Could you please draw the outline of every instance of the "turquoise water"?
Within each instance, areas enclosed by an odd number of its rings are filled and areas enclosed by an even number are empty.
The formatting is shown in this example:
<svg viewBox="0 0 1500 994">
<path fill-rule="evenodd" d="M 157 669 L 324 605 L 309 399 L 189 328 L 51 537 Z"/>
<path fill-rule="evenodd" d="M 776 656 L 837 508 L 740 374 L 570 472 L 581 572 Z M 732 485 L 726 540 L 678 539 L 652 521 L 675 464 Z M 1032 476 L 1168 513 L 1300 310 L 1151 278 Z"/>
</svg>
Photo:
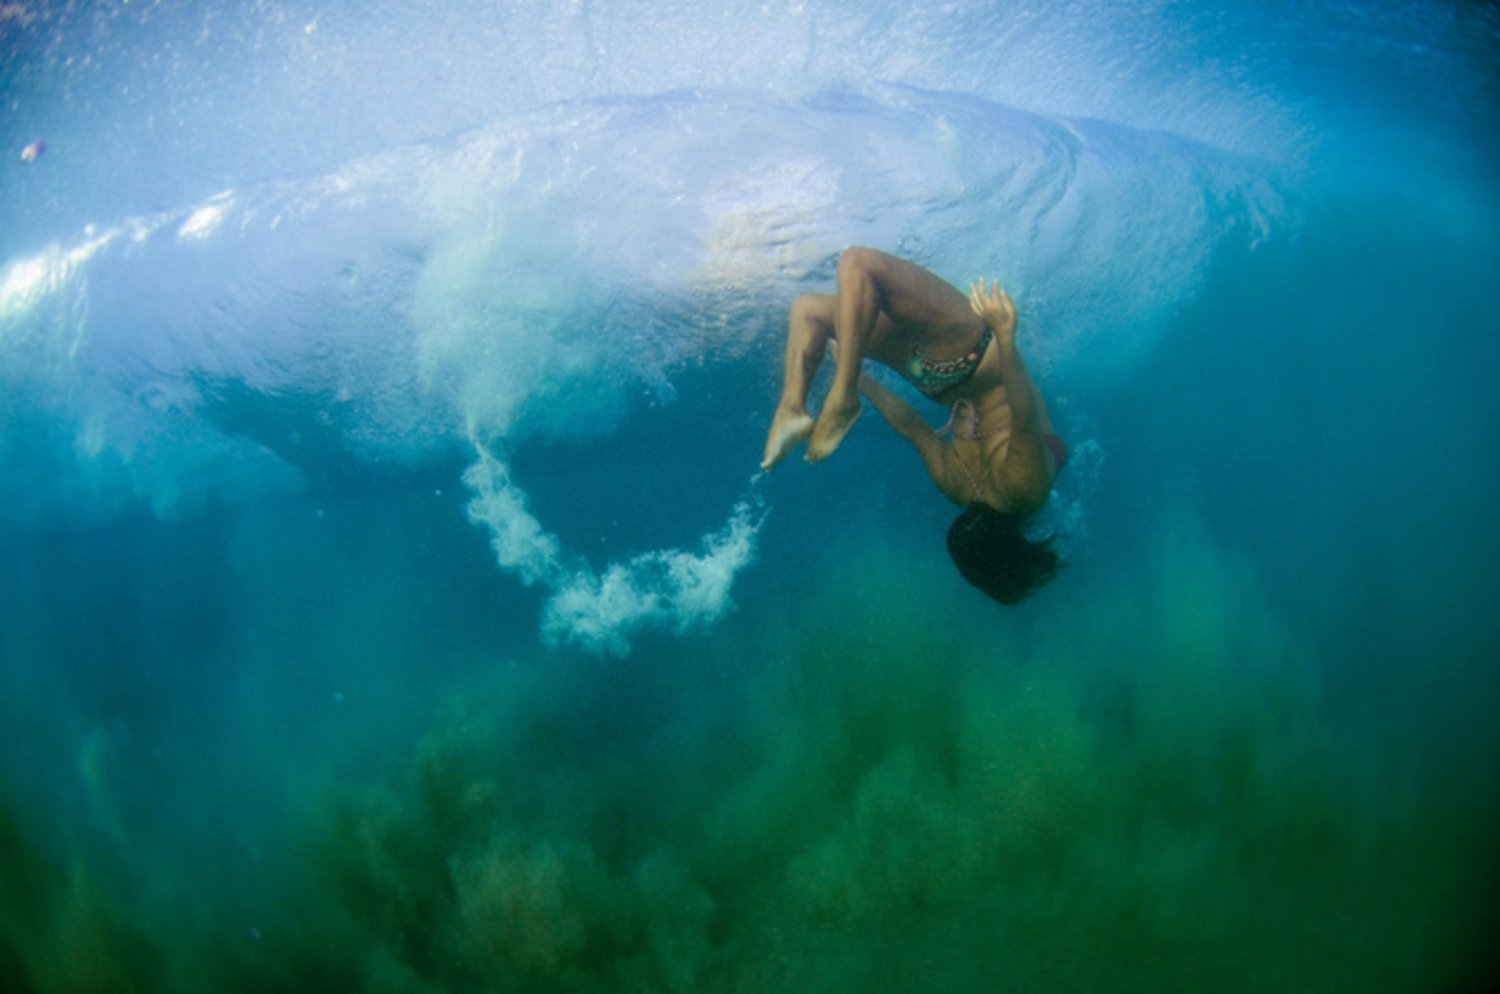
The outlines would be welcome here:
<svg viewBox="0 0 1500 994">
<path fill-rule="evenodd" d="M 0 66 L 0 724 L 0 987 L 7 991 L 1489 991 L 1500 978 L 1491 943 L 1500 866 L 1500 625 L 1488 601 L 1500 552 L 1495 274 L 1500 271 L 1500 19 L 1491 6 L 1440 3 L 1057 5 L 1045 8 L 814 3 L 374 6 L 356 16 L 311 5 L 4 6 Z M 941 541 L 952 514 L 903 443 L 870 415 L 827 463 L 755 474 L 777 391 L 786 311 L 797 293 L 830 290 L 838 251 L 853 243 L 899 252 L 961 285 L 983 274 L 1005 280 L 1022 311 L 1021 343 L 1074 455 L 1041 522 L 1070 564 L 1053 584 L 1016 609 L 1000 608 L 961 582 Z"/>
</svg>

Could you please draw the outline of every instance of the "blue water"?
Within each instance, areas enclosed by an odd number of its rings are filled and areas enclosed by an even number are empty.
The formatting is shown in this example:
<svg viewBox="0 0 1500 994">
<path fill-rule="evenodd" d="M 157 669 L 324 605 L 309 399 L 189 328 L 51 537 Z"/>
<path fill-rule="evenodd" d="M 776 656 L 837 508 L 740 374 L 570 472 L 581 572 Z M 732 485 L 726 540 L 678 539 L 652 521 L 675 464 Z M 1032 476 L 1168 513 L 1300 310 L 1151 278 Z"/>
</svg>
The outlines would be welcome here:
<svg viewBox="0 0 1500 994">
<path fill-rule="evenodd" d="M 9 991 L 1489 991 L 1500 979 L 1491 943 L 1500 870 L 1500 623 L 1488 602 L 1499 554 L 1500 316 L 1490 299 L 1500 263 L 1500 14 L 1461 3 L 924 5 L 808 3 L 628 3 L 380 5 L 346 13 L 312 4 L 2 5 L 0 16 L 0 715 L 0 988 Z M 800 292 L 830 292 L 839 250 L 857 243 L 905 255 L 956 283 L 998 276 L 1019 303 L 1022 347 L 1074 456 L 1041 519 L 1069 567 L 1022 607 L 1002 609 L 962 583 L 942 548 L 949 508 L 900 438 L 867 416 L 828 462 L 755 473 L 777 394 L 787 308 Z"/>
</svg>

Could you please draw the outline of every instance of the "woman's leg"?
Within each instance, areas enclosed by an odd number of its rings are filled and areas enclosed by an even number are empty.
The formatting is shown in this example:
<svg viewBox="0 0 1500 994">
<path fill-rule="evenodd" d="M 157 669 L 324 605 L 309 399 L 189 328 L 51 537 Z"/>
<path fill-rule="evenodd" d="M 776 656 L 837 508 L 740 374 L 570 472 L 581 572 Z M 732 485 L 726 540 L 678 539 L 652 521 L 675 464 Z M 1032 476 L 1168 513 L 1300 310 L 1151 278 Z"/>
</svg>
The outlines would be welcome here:
<svg viewBox="0 0 1500 994">
<path fill-rule="evenodd" d="M 840 255 L 834 320 L 839 349 L 835 379 L 809 439 L 807 459 L 816 462 L 833 453 L 862 411 L 857 387 L 861 361 L 866 355 L 899 369 L 914 344 L 942 351 L 956 343 L 965 348 L 982 332 L 982 324 L 960 291 L 920 266 L 876 250 L 854 247 Z"/>
<path fill-rule="evenodd" d="M 769 471 L 788 453 L 812 433 L 815 423 L 805 410 L 809 388 L 834 329 L 835 297 L 823 295 L 805 295 L 794 302 L 790 311 L 782 393 L 767 440 L 761 468 Z"/>
</svg>

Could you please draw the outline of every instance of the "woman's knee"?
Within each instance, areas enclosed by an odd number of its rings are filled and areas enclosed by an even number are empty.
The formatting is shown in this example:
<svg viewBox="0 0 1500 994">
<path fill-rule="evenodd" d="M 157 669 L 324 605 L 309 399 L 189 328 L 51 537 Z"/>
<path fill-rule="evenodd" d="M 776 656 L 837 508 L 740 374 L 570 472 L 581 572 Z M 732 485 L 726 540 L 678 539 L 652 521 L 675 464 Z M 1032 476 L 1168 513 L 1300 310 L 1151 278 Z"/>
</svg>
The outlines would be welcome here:
<svg viewBox="0 0 1500 994">
<path fill-rule="evenodd" d="M 840 255 L 837 268 L 837 276 L 842 281 L 855 276 L 874 277 L 884 255 L 877 250 L 860 246 L 851 246 L 843 251 Z"/>
<path fill-rule="evenodd" d="M 834 312 L 834 297 L 822 294 L 805 294 L 795 299 L 790 310 L 790 320 L 795 323 L 831 324 Z"/>
</svg>

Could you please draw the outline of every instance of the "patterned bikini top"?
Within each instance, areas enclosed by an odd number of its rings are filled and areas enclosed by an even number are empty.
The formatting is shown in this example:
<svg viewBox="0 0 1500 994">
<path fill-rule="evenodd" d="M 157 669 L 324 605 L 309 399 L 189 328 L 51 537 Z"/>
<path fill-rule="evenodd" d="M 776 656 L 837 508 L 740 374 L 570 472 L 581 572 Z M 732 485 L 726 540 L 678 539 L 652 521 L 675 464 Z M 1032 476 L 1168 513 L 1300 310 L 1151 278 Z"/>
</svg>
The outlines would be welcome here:
<svg viewBox="0 0 1500 994">
<path fill-rule="evenodd" d="M 993 337 L 993 331 L 988 326 L 974 347 L 960 357 L 946 360 L 933 360 L 923 355 L 918 347 L 914 346 L 907 369 L 908 377 L 923 394 L 934 399 L 969 379 L 978 367 Z"/>
</svg>

